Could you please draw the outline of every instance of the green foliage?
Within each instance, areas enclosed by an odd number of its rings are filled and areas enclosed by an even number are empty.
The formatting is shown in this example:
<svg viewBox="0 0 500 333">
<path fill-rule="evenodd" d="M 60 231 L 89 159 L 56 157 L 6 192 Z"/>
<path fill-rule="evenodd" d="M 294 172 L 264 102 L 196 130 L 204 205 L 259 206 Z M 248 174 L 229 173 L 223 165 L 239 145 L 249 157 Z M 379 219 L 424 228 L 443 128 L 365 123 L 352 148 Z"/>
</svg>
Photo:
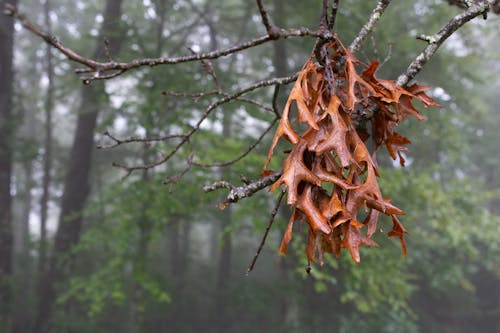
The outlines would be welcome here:
<svg viewBox="0 0 500 333">
<path fill-rule="evenodd" d="M 297 226 L 288 257 L 278 257 L 277 252 L 290 212 L 282 206 L 254 271 L 248 277 L 244 274 L 265 230 L 276 196 L 264 190 L 220 212 L 217 206 L 227 192 L 203 193 L 202 185 L 221 179 L 241 185 L 240 175 L 256 180 L 261 174 L 271 134 L 248 155 L 227 168 L 192 166 L 180 180 L 164 185 L 186 170 L 188 157 L 193 153 L 195 162 L 208 164 L 233 160 L 258 139 L 275 114 L 240 101 L 221 106 L 210 115 L 202 127 L 168 163 L 148 173 L 137 171 L 122 182 L 123 171 L 110 167 L 111 161 L 135 165 L 159 160 L 177 146 L 178 138 L 149 145 L 137 143 L 95 153 L 92 197 L 85 210 L 85 226 L 78 246 L 71 253 L 76 259 L 73 275 L 59 287 L 58 310 L 54 327 L 82 332 L 127 332 L 204 331 L 219 325 L 215 299 L 223 289 L 228 320 L 237 332 L 463 332 L 495 319 L 500 304 L 490 302 L 483 285 L 498 285 L 500 277 L 498 232 L 500 192 L 498 114 L 498 70 L 498 29 L 473 22 L 442 48 L 419 76 L 417 82 L 433 84 L 432 96 L 444 107 L 440 110 L 421 110 L 427 119 L 422 122 L 410 121 L 398 128 L 398 132 L 413 139 L 406 169 L 395 168 L 387 156 L 379 154 L 382 192 L 407 213 L 401 218 L 409 232 L 407 257 L 402 256 L 398 240 L 385 238 L 392 222 L 384 220 L 374 238 L 380 247 L 362 249 L 362 264 L 354 264 L 348 256 L 325 255 L 324 268 L 313 266 L 310 276 L 305 271 L 306 257 L 303 251 L 307 231 Z M 198 63 L 140 69 L 106 83 L 105 108 L 101 116 L 97 141 L 110 143 L 101 133 L 108 131 L 117 137 L 144 136 L 156 137 L 188 132 L 217 96 L 196 99 L 162 95 L 163 91 L 193 93 L 214 90 L 214 83 Z M 254 1 L 168 1 L 163 39 L 157 38 L 159 1 L 126 1 L 123 24 L 129 30 L 123 60 L 162 55 L 188 55 L 185 45 L 207 51 L 212 47 L 206 20 L 214 24 L 219 49 L 264 33 Z M 433 33 L 458 10 L 442 1 L 423 0 L 392 2 L 360 56 L 360 60 L 385 59 L 392 42 L 392 56 L 379 72 L 381 77 L 395 78 L 425 45 L 413 38 L 415 33 Z M 39 82 L 43 58 L 35 54 L 41 43 L 21 30 L 16 41 L 19 54 L 16 107 L 20 123 L 32 111 L 36 129 L 42 125 L 44 87 Z M 54 1 L 54 32 L 67 45 L 90 56 L 102 2 L 93 1 L 73 3 Z M 223 89 L 227 93 L 274 74 L 274 46 L 267 44 L 242 53 L 212 61 Z M 56 55 L 55 161 L 65 161 L 80 87 L 67 61 Z M 275 12 L 279 2 L 264 1 L 274 21 L 288 27 L 317 27 L 320 3 L 293 0 L 281 3 L 282 13 Z M 342 1 L 336 31 L 347 46 L 375 5 L 369 1 Z M 297 72 L 315 44 L 309 37 L 285 40 L 289 73 Z M 24 130 L 16 144 L 16 157 L 20 162 L 40 158 L 40 140 L 35 140 Z M 231 235 L 230 267 L 226 286 L 216 287 L 224 235 Z M 54 164 L 53 203 L 60 195 L 65 172 L 63 162 Z M 272 88 L 247 95 L 266 105 L 272 103 Z M 23 9 L 41 21 L 39 3 L 27 2 Z M 281 166 L 280 159 L 273 159 L 269 168 L 277 171 Z M 223 135 L 224 122 L 229 123 L 230 135 Z M 281 142 L 276 152 L 290 148 Z M 281 94 L 286 95 L 291 87 L 281 87 Z M 471 325 L 459 325 L 466 319 Z"/>
</svg>

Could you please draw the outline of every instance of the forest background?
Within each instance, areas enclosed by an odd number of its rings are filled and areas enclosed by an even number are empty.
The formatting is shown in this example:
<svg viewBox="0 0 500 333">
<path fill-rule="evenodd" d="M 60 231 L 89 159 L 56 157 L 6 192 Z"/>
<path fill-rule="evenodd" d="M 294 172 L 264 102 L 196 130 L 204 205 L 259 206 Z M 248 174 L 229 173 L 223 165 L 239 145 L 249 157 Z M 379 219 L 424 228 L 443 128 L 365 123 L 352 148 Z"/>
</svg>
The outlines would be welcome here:
<svg viewBox="0 0 500 333">
<path fill-rule="evenodd" d="M 205 193 L 202 186 L 222 179 L 242 185 L 241 177 L 259 179 L 276 122 L 272 105 L 274 89 L 267 86 L 246 96 L 215 109 L 191 138 L 169 161 L 156 167 L 131 171 L 120 166 L 146 165 L 162 159 L 179 143 L 179 136 L 193 128 L 208 106 L 221 98 L 221 91 L 230 93 L 264 79 L 289 76 L 297 72 L 313 50 L 315 39 L 308 36 L 275 41 L 212 61 L 139 68 L 112 79 L 84 84 L 74 73 L 76 65 L 15 22 L 12 55 L 3 39 L 1 47 L 2 67 L 7 59 L 13 59 L 13 79 L 2 72 L 2 98 L 13 97 L 9 123 L 2 123 L 2 147 L 12 146 L 12 171 L 0 185 L 12 197 L 13 255 L 0 250 L 2 266 L 0 332 L 350 332 L 500 332 L 500 249 L 498 240 L 500 207 L 499 130 L 500 16 L 490 12 L 486 21 L 480 16 L 453 34 L 417 77 L 417 83 L 433 85 L 429 93 L 443 108 L 421 110 L 425 121 L 408 120 L 398 130 L 413 141 L 403 169 L 385 153 L 379 153 L 382 192 L 406 212 L 408 256 L 402 256 L 398 241 L 386 237 L 391 221 L 383 219 L 375 238 L 380 247 L 361 248 L 362 264 L 354 264 L 347 252 L 339 258 L 326 254 L 324 267 L 313 266 L 309 276 L 303 251 L 308 232 L 297 229 L 287 258 L 276 254 L 291 211 L 283 204 L 253 272 L 245 274 L 266 227 L 278 194 L 265 190 L 220 210 L 217 205 L 225 199 L 225 191 Z M 226 48 L 267 33 L 255 1 L 191 0 L 96 1 L 19 1 L 18 10 L 72 49 L 91 58 L 128 60 L 160 56 L 177 56 Z M 395 80 L 427 43 L 414 37 L 418 34 L 430 35 L 463 10 L 449 1 L 422 0 L 392 2 L 356 56 L 367 63 L 375 59 L 383 63 L 377 76 Z M 321 10 L 320 1 L 264 1 L 273 22 L 281 27 L 317 27 Z M 341 0 L 335 28 L 342 42 L 348 46 L 375 7 L 375 1 Z M 284 84 L 278 92 L 276 103 L 280 111 L 292 86 Z M 243 158 L 228 164 L 257 142 L 264 133 L 263 140 Z M 2 249 L 10 241 L 2 222 Z M 6 213 L 10 204 L 3 195 L 0 210 Z M 281 161 L 275 157 L 270 167 L 278 171 Z M 13 19 L 2 15 L 2 28 Z M 140 142 L 144 137 L 165 139 Z"/>
</svg>

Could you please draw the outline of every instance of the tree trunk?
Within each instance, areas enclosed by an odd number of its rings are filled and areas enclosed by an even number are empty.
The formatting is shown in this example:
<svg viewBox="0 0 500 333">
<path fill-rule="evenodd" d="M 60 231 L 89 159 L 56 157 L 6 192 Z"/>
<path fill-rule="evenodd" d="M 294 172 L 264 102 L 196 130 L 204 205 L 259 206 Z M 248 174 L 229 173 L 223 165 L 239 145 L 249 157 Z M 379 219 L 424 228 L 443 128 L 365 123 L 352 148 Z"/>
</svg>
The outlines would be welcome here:
<svg viewBox="0 0 500 333">
<path fill-rule="evenodd" d="M 70 156 L 67 174 L 65 180 L 58 228 L 56 233 L 53 251 L 48 268 L 43 280 L 44 287 L 39 296 L 37 315 L 33 332 L 40 333 L 47 332 L 48 328 L 47 324 L 51 317 L 56 296 L 56 285 L 60 283 L 68 270 L 69 262 L 63 259 L 67 253 L 79 240 L 83 221 L 81 213 L 89 193 L 89 178 L 94 142 L 94 131 L 98 114 L 101 104 L 101 99 L 104 95 L 104 84 L 100 82 L 95 82 L 90 85 L 82 87 L 82 100 L 79 110 L 76 129 Z M 93 58 L 101 58 L 105 53 L 105 37 L 109 40 L 109 52 L 112 56 L 117 54 L 124 34 L 119 28 L 122 0 L 107 0 L 104 15 L 104 20 Z"/>
<path fill-rule="evenodd" d="M 11 187 L 12 159 L 13 125 L 12 121 L 13 71 L 13 19 L 4 15 L 0 15 L 0 125 L 0 239 L 0 324 L 8 330 L 11 324 L 11 314 L 12 294 L 11 289 L 12 261 L 12 234 Z M 0 7 L 3 8 L 8 1 L 0 0 Z M 18 0 L 10 0 L 9 3 L 16 5 Z"/>
<path fill-rule="evenodd" d="M 15 200 L 13 206 L 13 220 L 17 222 L 14 223 L 13 230 L 14 239 L 13 246 L 14 258 L 13 262 L 14 266 L 13 269 L 15 280 L 13 287 L 14 295 L 12 300 L 13 304 L 12 333 L 21 333 L 28 332 L 30 328 L 31 317 L 30 298 L 33 282 L 30 278 L 33 274 L 32 269 L 32 260 L 29 253 L 30 249 L 29 221 L 33 198 L 32 199 L 31 191 L 34 186 L 33 175 L 33 160 L 30 159 L 23 162 L 24 175 L 23 182 L 22 200 Z M 29 115 L 28 133 L 34 133 L 34 115 Z M 16 182 L 16 186 L 21 187 L 20 182 Z"/>
<path fill-rule="evenodd" d="M 54 76 L 52 48 L 47 44 L 46 53 L 46 72 L 48 79 L 48 84 L 45 103 L 45 137 L 43 163 L 42 196 L 40 202 L 40 234 L 39 247 L 38 270 L 38 290 L 42 289 L 42 278 L 44 274 L 46 265 L 46 226 L 48 209 L 49 195 L 49 186 L 51 181 L 52 159 L 52 110 L 53 106 Z M 44 22 L 47 32 L 51 34 L 50 5 L 50 0 L 45 0 L 44 9 Z"/>
</svg>

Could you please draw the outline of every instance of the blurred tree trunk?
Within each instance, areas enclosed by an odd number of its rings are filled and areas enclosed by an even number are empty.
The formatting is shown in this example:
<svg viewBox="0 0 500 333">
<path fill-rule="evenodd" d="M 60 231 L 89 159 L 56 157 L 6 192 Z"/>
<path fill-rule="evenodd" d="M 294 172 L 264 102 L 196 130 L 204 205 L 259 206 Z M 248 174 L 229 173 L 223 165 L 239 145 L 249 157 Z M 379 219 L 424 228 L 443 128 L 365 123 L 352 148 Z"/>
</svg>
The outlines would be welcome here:
<svg viewBox="0 0 500 333">
<path fill-rule="evenodd" d="M 11 304 L 12 298 L 11 285 L 13 244 L 12 239 L 12 230 L 11 185 L 12 164 L 13 120 L 12 112 L 13 102 L 13 32 L 13 19 L 4 15 L 0 15 L 0 131 L 0 245 L 0 325 L 8 330 L 11 324 Z M 0 0 L 0 7 L 3 8 L 7 2 L 16 5 L 18 0 Z"/>
<path fill-rule="evenodd" d="M 27 143 L 20 159 L 16 159 L 15 168 L 13 173 L 16 180 L 15 185 L 17 190 L 13 202 L 13 275 L 14 278 L 12 286 L 13 294 L 12 302 L 13 306 L 12 329 L 12 333 L 21 333 L 28 332 L 31 326 L 32 313 L 30 305 L 30 298 L 32 295 L 32 288 L 35 284 L 32 278 L 33 274 L 32 258 L 30 255 L 30 241 L 29 222 L 33 204 L 33 200 L 32 189 L 36 188 L 36 184 L 34 180 L 34 164 L 36 159 L 38 144 L 36 143 L 37 131 L 37 122 L 36 115 L 29 110 L 24 109 L 21 101 L 16 107 L 23 116 L 23 126 L 17 129 L 16 128 L 17 136 Z"/>
<path fill-rule="evenodd" d="M 39 247 L 38 270 L 38 290 L 42 289 L 42 278 L 44 274 L 46 265 L 46 226 L 48 209 L 49 195 L 49 188 L 51 180 L 52 160 L 52 114 L 53 104 L 54 82 L 53 56 L 51 47 L 47 45 L 46 50 L 46 72 L 48 80 L 45 103 L 45 140 L 44 145 L 43 168 L 42 191 L 42 196 L 40 202 L 40 234 Z M 44 9 L 44 22 L 46 31 L 51 34 L 50 5 L 50 0 L 45 0 Z"/>
<path fill-rule="evenodd" d="M 98 81 L 82 88 L 82 101 L 79 109 L 76 130 L 70 155 L 69 164 L 64 186 L 59 223 L 55 238 L 53 251 L 47 271 L 44 275 L 43 288 L 39 294 L 37 315 L 33 332 L 40 333 L 48 332 L 48 323 L 51 318 L 56 297 L 56 287 L 68 272 L 69 262 L 65 258 L 69 251 L 79 240 L 83 219 L 81 214 L 89 192 L 89 176 L 92 158 L 92 151 L 94 144 L 94 131 L 99 111 L 105 94 L 103 82 Z M 104 15 L 104 19 L 94 54 L 92 58 L 102 58 L 105 54 L 105 38 L 109 39 L 109 55 L 117 55 L 124 35 L 123 31 L 119 28 L 122 0 L 107 0 Z"/>
</svg>

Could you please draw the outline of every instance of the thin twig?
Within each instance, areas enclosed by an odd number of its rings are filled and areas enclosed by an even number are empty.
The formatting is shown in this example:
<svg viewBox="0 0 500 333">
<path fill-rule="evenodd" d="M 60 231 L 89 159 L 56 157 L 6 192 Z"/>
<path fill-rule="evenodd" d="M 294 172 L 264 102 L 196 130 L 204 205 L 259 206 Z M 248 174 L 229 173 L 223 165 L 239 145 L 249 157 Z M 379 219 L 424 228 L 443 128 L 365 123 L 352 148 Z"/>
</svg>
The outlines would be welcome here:
<svg viewBox="0 0 500 333">
<path fill-rule="evenodd" d="M 181 180 L 184 175 L 190 170 L 193 164 L 194 153 L 191 153 L 188 158 L 186 167 L 177 174 L 173 176 L 166 177 L 164 181 L 163 182 L 164 185 L 171 185 L 176 183 Z"/>
<path fill-rule="evenodd" d="M 265 104 L 253 99 L 241 97 L 234 99 L 237 101 L 243 102 L 248 104 L 252 104 L 259 107 L 260 108 L 267 111 L 275 113 L 272 107 L 273 106 L 267 105 Z"/>
<path fill-rule="evenodd" d="M 213 80 L 218 92 L 222 91 L 222 89 L 217 77 L 215 69 L 212 63 L 209 59 L 202 59 L 201 61 L 202 67 L 205 71 Z M 194 51 L 191 47 L 188 47 L 188 50 L 194 55 L 198 54 L 198 53 Z"/>
<path fill-rule="evenodd" d="M 249 146 L 248 147 L 244 152 L 237 157 L 229 161 L 223 162 L 218 162 L 207 164 L 209 163 L 192 162 L 192 165 L 200 167 L 210 168 L 213 167 L 226 167 L 235 163 L 239 161 L 245 157 L 262 141 L 265 136 L 274 126 L 279 119 L 279 118 L 276 117 L 271 123 L 268 127 L 259 137 L 256 141 Z"/>
<path fill-rule="evenodd" d="M 226 181 L 218 181 L 212 184 L 203 186 L 203 190 L 206 192 L 211 192 L 221 188 L 229 189 L 230 191 L 225 200 L 219 204 L 219 208 L 224 209 L 228 205 L 235 202 L 239 201 L 240 199 L 252 196 L 253 194 L 274 183 L 281 175 L 283 171 L 278 171 L 271 174 L 239 187 L 232 184 Z"/>
<path fill-rule="evenodd" d="M 275 219 L 275 217 L 278 211 L 285 193 L 283 190 L 280 194 L 272 211 L 270 217 L 268 224 L 267 224 L 265 232 L 261 240 L 260 244 L 254 257 L 248 267 L 247 270 L 246 274 L 248 275 L 253 269 L 258 258 L 262 250 L 270 230 Z"/>
<path fill-rule="evenodd" d="M 328 14 L 329 0 L 323 0 L 322 13 L 320 19 L 320 29 L 327 29 L 329 25 L 328 18 Z"/>
<path fill-rule="evenodd" d="M 272 105 L 272 109 L 276 116 L 276 117 L 281 118 L 281 115 L 278 110 L 277 101 L 279 94 L 280 85 L 278 83 L 275 87 L 273 94 Z"/>
<path fill-rule="evenodd" d="M 263 25 L 264 25 L 269 36 L 274 36 L 279 31 L 271 22 L 269 18 L 269 16 L 262 2 L 262 0 L 256 0 L 261 17 Z"/>
<path fill-rule="evenodd" d="M 180 92 L 164 91 L 163 90 L 162 95 L 167 96 L 182 97 L 186 97 L 193 98 L 196 102 L 202 98 L 215 95 L 219 95 L 221 91 L 215 90 L 211 90 L 213 91 L 201 92 L 191 92 L 193 93 L 187 92 Z"/>
<path fill-rule="evenodd" d="M 394 44 L 393 42 L 389 42 L 388 47 L 388 51 L 386 56 L 382 62 L 380 64 L 378 68 L 380 69 L 380 68 L 392 58 L 393 48 L 394 48 Z"/>
<path fill-rule="evenodd" d="M 428 36 L 427 40 L 430 40 L 429 44 L 415 59 L 408 67 L 405 72 L 398 77 L 397 82 L 398 86 L 404 86 L 419 73 L 430 58 L 434 55 L 437 50 L 446 39 L 467 22 L 489 10 L 494 1 L 492 0 L 479 0 L 468 8 L 468 9 L 454 17 L 433 36 Z"/>
<path fill-rule="evenodd" d="M 391 0 L 379 0 L 376 6 L 372 12 L 367 22 L 365 23 L 360 31 L 351 44 L 349 49 L 352 53 L 356 52 L 372 30 L 389 4 L 390 4 Z"/>
<path fill-rule="evenodd" d="M 330 14 L 328 29 L 331 31 L 333 31 L 333 27 L 334 28 L 337 15 L 339 6 L 339 1 L 341 0 L 333 0 L 331 11 L 331 16 Z"/>
<path fill-rule="evenodd" d="M 319 23 L 319 31 L 325 32 L 326 31 L 331 32 L 328 28 L 328 14 L 329 0 L 323 0 L 322 11 Z M 327 40 L 322 38 L 318 38 L 315 44 L 314 49 L 314 54 L 319 64 L 323 66 L 325 65 L 325 58 L 321 51 L 323 46 L 324 45 L 329 41 Z"/>
<path fill-rule="evenodd" d="M 107 131 L 102 134 L 111 139 L 115 143 L 107 145 L 102 144 L 95 147 L 98 149 L 109 149 L 114 148 L 123 144 L 132 143 L 147 143 L 165 141 L 171 139 L 177 138 L 181 138 L 185 135 L 167 135 L 159 137 L 148 138 L 146 137 L 142 138 L 138 137 L 131 137 L 124 139 L 119 139 L 114 136 Z"/>
<path fill-rule="evenodd" d="M 259 88 L 279 84 L 286 84 L 295 81 L 299 74 L 297 73 L 291 76 L 260 81 L 238 91 L 231 95 L 229 95 L 214 102 L 207 107 L 198 121 L 192 129 L 182 137 L 182 140 L 176 145 L 172 151 L 159 160 L 148 164 L 132 166 L 118 163 L 112 163 L 113 166 L 126 170 L 128 174 L 136 170 L 143 170 L 153 168 L 165 163 L 187 142 L 195 132 L 197 132 L 201 125 L 214 109 L 224 104 L 235 100 L 241 96 L 249 92 Z"/>
<path fill-rule="evenodd" d="M 166 91 L 162 92 L 162 95 L 166 96 L 183 97 L 187 97 L 192 98 L 196 101 L 202 98 L 215 95 L 218 95 L 226 97 L 231 95 L 218 90 L 212 90 L 214 91 L 202 92 L 195 92 L 191 93 L 179 92 L 174 92 Z M 273 107 L 265 104 L 253 99 L 240 97 L 234 100 L 255 105 L 264 110 L 274 113 Z"/>
</svg>

